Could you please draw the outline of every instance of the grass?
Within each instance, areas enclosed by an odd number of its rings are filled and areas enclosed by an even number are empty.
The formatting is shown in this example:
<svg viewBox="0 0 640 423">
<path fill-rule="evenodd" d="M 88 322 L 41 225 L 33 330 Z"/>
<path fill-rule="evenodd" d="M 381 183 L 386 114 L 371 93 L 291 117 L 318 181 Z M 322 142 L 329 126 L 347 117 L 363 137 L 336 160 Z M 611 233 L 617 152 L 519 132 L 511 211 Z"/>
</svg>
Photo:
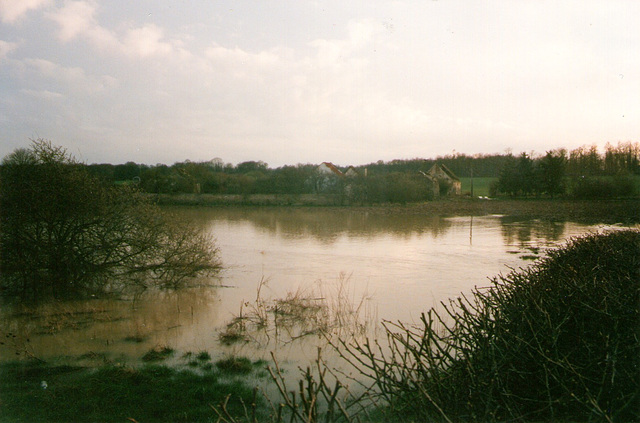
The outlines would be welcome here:
<svg viewBox="0 0 640 423">
<path fill-rule="evenodd" d="M 201 351 L 196 355 L 196 359 L 200 361 L 209 361 L 211 360 L 211 356 L 208 351 Z"/>
<path fill-rule="evenodd" d="M 165 346 L 157 346 L 147 352 L 141 359 L 146 362 L 150 362 L 161 361 L 167 358 L 172 356 L 175 352 L 172 348 Z"/>
<path fill-rule="evenodd" d="M 253 363 L 246 357 L 242 357 L 232 356 L 227 358 L 219 360 L 215 364 L 218 369 L 222 372 L 226 374 L 248 374 L 252 372 L 254 368 Z"/>
<path fill-rule="evenodd" d="M 489 196 L 490 188 L 491 184 L 499 179 L 495 177 L 474 177 L 473 179 L 474 197 L 483 196 Z M 470 194 L 471 190 L 471 178 L 460 178 L 461 184 L 461 192 L 463 195 Z"/>
<path fill-rule="evenodd" d="M 209 361 L 211 361 L 211 356 L 208 351 L 202 350 L 196 354 L 190 351 L 184 353 L 181 358 L 186 361 L 186 365 L 192 368 L 199 368 L 205 371 L 209 371 L 213 369 L 213 364 Z"/>
<path fill-rule="evenodd" d="M 256 398 L 252 388 L 240 380 L 229 380 L 216 373 L 197 374 L 187 370 L 180 370 L 158 365 L 149 365 L 139 368 L 115 366 L 105 366 L 95 369 L 66 366 L 49 366 L 34 362 L 21 362 L 1 365 L 0 393 L 2 400 L 2 421 L 55 422 L 122 422 L 126 421 L 149 422 L 213 422 L 216 415 L 210 406 L 218 406 L 226 401 L 226 408 L 232 417 L 240 418 L 245 415 L 244 405 L 257 401 L 257 407 L 264 410 L 263 398 Z"/>
</svg>

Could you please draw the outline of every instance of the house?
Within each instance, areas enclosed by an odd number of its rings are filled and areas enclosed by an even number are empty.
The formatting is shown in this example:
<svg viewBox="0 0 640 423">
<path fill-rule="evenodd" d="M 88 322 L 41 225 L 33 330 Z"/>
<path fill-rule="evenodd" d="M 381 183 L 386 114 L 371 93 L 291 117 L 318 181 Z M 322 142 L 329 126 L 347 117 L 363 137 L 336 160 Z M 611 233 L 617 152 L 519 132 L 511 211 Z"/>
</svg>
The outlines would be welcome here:
<svg viewBox="0 0 640 423">
<path fill-rule="evenodd" d="M 316 168 L 316 175 L 313 182 L 316 193 L 326 193 L 334 191 L 339 185 L 340 181 L 345 178 L 345 174 L 333 164 L 329 162 L 324 162 Z"/>
<path fill-rule="evenodd" d="M 439 194 L 442 195 L 452 194 L 457 195 L 461 195 L 461 180 L 449 169 L 445 165 L 435 163 L 426 174 L 435 179 L 440 187 L 439 190 Z"/>
<path fill-rule="evenodd" d="M 418 172 L 424 177 L 426 181 L 427 187 L 432 193 L 432 198 L 437 198 L 440 194 L 440 185 L 437 179 L 429 174 L 426 173 L 422 171 Z"/>
<path fill-rule="evenodd" d="M 329 162 L 323 162 L 322 164 L 318 166 L 317 171 L 319 173 L 325 175 L 333 175 L 341 177 L 341 178 L 345 176 L 336 166 Z"/>
<path fill-rule="evenodd" d="M 345 176 L 348 177 L 356 177 L 360 176 L 360 173 L 353 167 L 355 166 L 349 166 L 345 172 L 344 173 Z"/>
</svg>

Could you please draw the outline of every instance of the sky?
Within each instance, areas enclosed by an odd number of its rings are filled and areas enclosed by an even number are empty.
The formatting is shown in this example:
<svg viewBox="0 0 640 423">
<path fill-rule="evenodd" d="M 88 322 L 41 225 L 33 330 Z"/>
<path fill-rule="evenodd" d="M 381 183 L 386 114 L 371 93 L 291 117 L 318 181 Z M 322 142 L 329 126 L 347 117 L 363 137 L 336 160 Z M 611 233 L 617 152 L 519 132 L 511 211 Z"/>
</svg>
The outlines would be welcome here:
<svg viewBox="0 0 640 423">
<path fill-rule="evenodd" d="M 569 148 L 640 140 L 640 1 L 573 1 L 335 0 L 237 0 L 0 0 L 0 157 L 30 145 L 32 139 L 42 138 L 64 147 L 78 159 L 88 163 L 123 163 L 129 161 L 150 164 L 221 159 L 227 163 L 264 160 L 270 167 L 328 161 L 344 166 L 399 159 L 427 158 L 456 153 L 543 152 L 560 147 Z"/>
</svg>

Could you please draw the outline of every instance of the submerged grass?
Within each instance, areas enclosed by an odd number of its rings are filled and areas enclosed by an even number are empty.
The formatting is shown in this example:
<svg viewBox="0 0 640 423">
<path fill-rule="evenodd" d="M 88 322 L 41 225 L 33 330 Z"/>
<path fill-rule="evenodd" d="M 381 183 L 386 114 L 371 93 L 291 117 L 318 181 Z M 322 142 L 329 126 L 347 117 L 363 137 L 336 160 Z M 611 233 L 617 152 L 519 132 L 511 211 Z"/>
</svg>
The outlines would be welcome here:
<svg viewBox="0 0 640 423">
<path fill-rule="evenodd" d="M 167 346 L 156 346 L 147 352 L 142 358 L 143 361 L 148 362 L 152 362 L 161 361 L 172 356 L 175 352 L 175 350 Z"/>
<path fill-rule="evenodd" d="M 228 374 L 248 374 L 252 372 L 254 368 L 252 361 L 246 357 L 242 357 L 232 356 L 227 358 L 216 361 L 215 366 L 222 372 Z"/>
</svg>

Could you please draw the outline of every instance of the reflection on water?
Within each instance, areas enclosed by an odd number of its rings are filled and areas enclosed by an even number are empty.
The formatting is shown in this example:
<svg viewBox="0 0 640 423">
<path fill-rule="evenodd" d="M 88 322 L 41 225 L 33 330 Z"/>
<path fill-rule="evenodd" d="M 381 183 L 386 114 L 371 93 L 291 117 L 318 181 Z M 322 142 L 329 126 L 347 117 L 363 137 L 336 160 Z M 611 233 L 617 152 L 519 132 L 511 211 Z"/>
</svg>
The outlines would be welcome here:
<svg viewBox="0 0 640 423">
<path fill-rule="evenodd" d="M 500 218 L 500 222 L 505 245 L 517 245 L 524 248 L 533 242 L 544 245 L 550 245 L 564 238 L 566 231 L 567 223 L 554 221 L 535 221 L 519 219 L 505 216 Z"/>
<path fill-rule="evenodd" d="M 5 341 L 0 350 L 3 359 L 9 359 L 19 354 L 23 357 L 33 356 L 41 358 L 58 355 L 90 359 L 125 361 L 130 357 L 140 357 L 153 345 L 177 345 L 183 343 L 190 332 L 197 331 L 199 327 L 209 327 L 209 322 L 217 320 L 219 309 L 219 290 L 201 287 L 182 290 L 176 293 L 158 292 L 147 292 L 135 301 L 125 301 L 113 299 L 97 299 L 78 301 L 53 302 L 36 306 L 20 305 L 4 305 L 2 311 L 2 325 L 0 333 Z"/>
<path fill-rule="evenodd" d="M 240 208 L 225 208 L 221 209 L 205 208 L 195 208 L 181 211 L 181 214 L 199 222 L 204 226 L 209 225 L 212 220 L 223 220 L 230 223 L 250 222 L 254 227 L 273 236 L 288 238 L 313 238 L 324 243 L 331 243 L 336 241 L 340 236 L 370 238 L 383 234 L 390 234 L 400 237 L 408 237 L 414 235 L 430 234 L 435 237 L 445 233 L 452 225 L 451 220 L 438 216 L 407 215 L 397 214 L 385 214 L 335 209 L 324 209 L 268 208 L 264 209 Z"/>
<path fill-rule="evenodd" d="M 125 360 L 140 357 L 152 347 L 167 345 L 181 352 L 208 350 L 214 357 L 234 352 L 268 357 L 268 351 L 243 344 L 228 347 L 219 343 L 219 334 L 246 303 L 254 303 L 258 284 L 265 281 L 261 295 L 267 301 L 286 297 L 289 293 L 320 286 L 322 292 L 331 293 L 347 278 L 349 285 L 349 296 L 355 301 L 370 297 L 368 305 L 379 319 L 415 321 L 421 312 L 476 286 L 487 286 L 489 277 L 529 264 L 526 260 L 538 257 L 548 248 L 563 242 L 567 238 L 601 228 L 571 223 L 513 219 L 502 216 L 444 218 L 437 216 L 370 213 L 350 210 L 266 208 L 190 208 L 175 210 L 179 218 L 194 220 L 216 237 L 224 267 L 219 288 L 201 287 L 174 293 L 148 293 L 134 301 L 96 300 L 41 305 L 34 309 L 4 305 L 1 311 L 2 322 L 0 328 L 2 336 L 11 335 L 0 349 L 0 359 L 8 360 L 17 352 L 23 355 L 27 352 L 39 357 L 70 356 L 101 360 Z M 299 359 L 301 354 L 316 356 L 308 341 L 304 349 L 291 342 L 285 346 L 268 346 Z"/>
</svg>

